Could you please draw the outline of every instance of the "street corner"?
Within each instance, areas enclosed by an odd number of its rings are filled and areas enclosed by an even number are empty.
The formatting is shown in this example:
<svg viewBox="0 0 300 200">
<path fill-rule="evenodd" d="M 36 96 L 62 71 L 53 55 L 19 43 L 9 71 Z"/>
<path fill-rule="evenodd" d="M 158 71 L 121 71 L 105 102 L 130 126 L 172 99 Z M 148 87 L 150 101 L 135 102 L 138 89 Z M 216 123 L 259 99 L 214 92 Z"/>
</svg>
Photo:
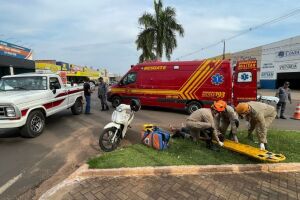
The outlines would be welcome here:
<svg viewBox="0 0 300 200">
<path fill-rule="evenodd" d="M 189 166 L 151 167 L 126 169 L 100 170 L 87 169 L 87 166 L 82 167 L 77 174 L 77 178 L 73 177 L 72 180 L 66 180 L 51 189 L 40 198 L 40 200 L 81 199 L 164 199 L 194 199 L 199 197 L 207 199 L 212 198 L 222 198 L 229 199 L 229 197 L 235 199 L 242 198 L 258 198 L 263 196 L 270 197 L 282 197 L 282 191 L 289 198 L 297 198 L 300 194 L 297 190 L 297 186 L 291 183 L 296 182 L 300 180 L 299 163 L 293 163 L 284 165 L 280 164 L 252 165 L 231 165 L 209 166 Z M 272 171 L 276 168 L 276 173 L 268 173 Z"/>
<path fill-rule="evenodd" d="M 187 176 L 185 177 L 194 176 L 200 176 L 202 177 L 215 175 L 216 174 L 232 176 L 234 174 L 246 174 L 269 173 L 271 172 L 276 174 L 292 173 L 299 174 L 300 170 L 300 163 L 279 163 L 275 164 L 247 164 L 239 165 L 235 164 L 227 165 L 184 166 L 147 167 L 126 168 L 106 169 L 89 169 L 88 165 L 84 164 L 66 179 L 43 194 L 39 199 L 43 200 L 70 199 L 77 198 L 73 195 L 84 196 L 90 192 L 92 192 L 95 196 L 95 191 L 100 192 L 106 189 L 103 187 L 97 188 L 101 185 L 106 183 L 98 180 L 117 179 L 126 177 L 135 179 L 139 177 L 143 180 L 143 177 L 164 177 L 168 178 L 170 177 Z"/>
</svg>

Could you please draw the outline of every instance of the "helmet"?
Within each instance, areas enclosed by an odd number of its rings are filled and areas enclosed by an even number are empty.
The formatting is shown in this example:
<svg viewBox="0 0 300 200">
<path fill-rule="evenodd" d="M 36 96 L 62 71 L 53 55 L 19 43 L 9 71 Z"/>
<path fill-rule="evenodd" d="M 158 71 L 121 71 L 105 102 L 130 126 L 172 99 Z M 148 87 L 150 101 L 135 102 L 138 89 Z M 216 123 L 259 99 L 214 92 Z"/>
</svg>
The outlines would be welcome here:
<svg viewBox="0 0 300 200">
<path fill-rule="evenodd" d="M 236 108 L 236 111 L 239 115 L 246 114 L 250 111 L 250 107 L 248 103 L 240 103 L 236 106 L 235 110 Z"/>
<path fill-rule="evenodd" d="M 136 112 L 140 110 L 141 106 L 140 101 L 137 99 L 132 99 L 130 104 L 131 110 Z"/>
<path fill-rule="evenodd" d="M 219 112 L 223 112 L 225 109 L 227 105 L 227 103 L 226 102 L 222 100 L 217 100 L 219 101 L 214 102 L 212 106 L 213 109 Z"/>
</svg>

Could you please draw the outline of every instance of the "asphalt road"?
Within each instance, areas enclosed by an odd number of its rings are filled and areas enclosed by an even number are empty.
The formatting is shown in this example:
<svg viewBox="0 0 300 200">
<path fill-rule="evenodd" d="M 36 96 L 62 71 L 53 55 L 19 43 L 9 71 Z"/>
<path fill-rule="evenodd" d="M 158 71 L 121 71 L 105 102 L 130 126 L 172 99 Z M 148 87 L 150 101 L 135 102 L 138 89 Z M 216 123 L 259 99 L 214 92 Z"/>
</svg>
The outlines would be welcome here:
<svg viewBox="0 0 300 200">
<path fill-rule="evenodd" d="M 98 99 L 93 95 L 92 110 L 93 114 L 76 116 L 72 115 L 70 109 L 47 118 L 45 132 L 40 136 L 33 139 L 20 138 L 18 129 L 4 130 L 0 128 L 0 156 L 1 160 L 0 171 L 0 199 L 31 199 L 39 195 L 57 183 L 61 181 L 74 171 L 78 166 L 86 161 L 89 157 L 94 156 L 100 153 L 98 145 L 98 136 L 104 125 L 110 121 L 112 110 L 108 112 L 100 112 L 100 107 Z M 186 120 L 187 115 L 182 112 L 167 109 L 151 108 L 145 108 L 137 113 L 131 129 L 129 130 L 125 140 L 120 144 L 125 145 L 139 142 L 139 136 L 141 128 L 144 123 L 153 123 L 163 128 L 167 128 L 168 124 L 179 125 Z M 272 128 L 290 130 L 300 130 L 300 121 L 292 120 L 278 120 L 273 121 Z M 292 116 L 297 102 L 295 100 L 293 105 L 288 105 L 287 112 L 287 116 Z"/>
</svg>

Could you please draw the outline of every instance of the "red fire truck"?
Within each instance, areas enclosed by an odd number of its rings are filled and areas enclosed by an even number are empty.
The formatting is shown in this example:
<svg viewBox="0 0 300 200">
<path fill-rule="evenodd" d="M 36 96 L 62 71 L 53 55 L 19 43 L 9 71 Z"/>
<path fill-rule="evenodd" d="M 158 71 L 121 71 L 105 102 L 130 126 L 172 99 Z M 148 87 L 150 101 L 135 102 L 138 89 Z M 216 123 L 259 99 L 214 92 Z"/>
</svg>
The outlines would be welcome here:
<svg viewBox="0 0 300 200">
<path fill-rule="evenodd" d="M 239 102 L 253 100 L 257 99 L 257 60 L 239 61 L 234 68 L 230 65 L 230 61 L 226 60 L 203 60 L 201 61 L 189 61 L 167 62 L 151 62 L 138 64 L 132 67 L 117 85 L 112 86 L 108 96 L 110 101 L 115 108 L 121 103 L 127 103 L 132 99 L 139 99 L 144 106 L 153 106 L 183 109 L 190 113 L 202 107 L 209 107 L 214 101 L 222 99 L 228 103 L 235 105 Z"/>
</svg>

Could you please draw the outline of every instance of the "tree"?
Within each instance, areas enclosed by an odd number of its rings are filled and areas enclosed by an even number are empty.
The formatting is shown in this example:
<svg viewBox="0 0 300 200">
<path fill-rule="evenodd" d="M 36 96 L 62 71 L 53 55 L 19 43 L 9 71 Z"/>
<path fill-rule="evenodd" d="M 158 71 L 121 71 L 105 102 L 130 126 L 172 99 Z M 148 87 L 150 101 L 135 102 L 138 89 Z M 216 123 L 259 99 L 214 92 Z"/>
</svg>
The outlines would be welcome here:
<svg viewBox="0 0 300 200">
<path fill-rule="evenodd" d="M 174 49 L 177 47 L 176 33 L 177 31 L 182 38 L 184 35 L 184 30 L 182 25 L 178 24 L 176 18 L 176 12 L 174 8 L 170 7 L 163 8 L 162 0 L 154 1 L 154 8 L 155 12 L 153 16 L 151 13 L 146 12 L 140 17 L 138 21 L 139 25 L 143 26 L 142 30 L 139 34 L 136 41 L 137 46 L 137 50 L 142 50 L 142 53 L 139 59 L 141 63 L 146 60 L 151 60 L 156 59 L 161 60 L 164 53 L 167 59 L 170 60 Z"/>
</svg>

